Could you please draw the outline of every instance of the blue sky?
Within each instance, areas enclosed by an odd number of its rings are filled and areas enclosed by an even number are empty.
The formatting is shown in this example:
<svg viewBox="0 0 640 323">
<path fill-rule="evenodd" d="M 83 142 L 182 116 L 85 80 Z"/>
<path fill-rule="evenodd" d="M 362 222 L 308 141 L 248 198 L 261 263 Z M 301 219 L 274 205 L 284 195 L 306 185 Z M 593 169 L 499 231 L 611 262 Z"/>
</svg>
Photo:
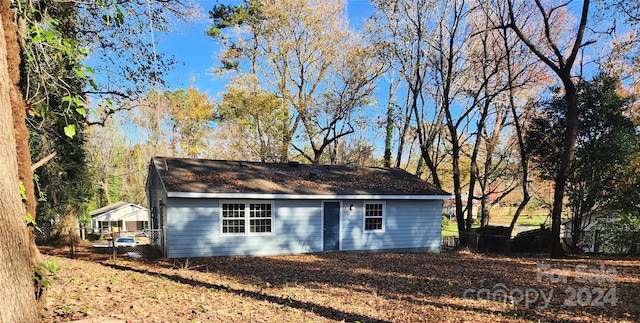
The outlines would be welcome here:
<svg viewBox="0 0 640 323">
<path fill-rule="evenodd" d="M 215 41 L 203 33 L 211 24 L 206 13 L 217 4 L 229 4 L 233 5 L 242 4 L 241 0 L 226 1 L 222 0 L 195 0 L 200 4 L 203 18 L 193 22 L 189 25 L 175 25 L 173 31 L 167 35 L 156 35 L 157 51 L 173 54 L 179 63 L 167 79 L 170 89 L 185 88 L 192 85 L 201 91 L 207 93 L 211 98 L 218 100 L 218 94 L 223 91 L 227 80 L 216 78 L 207 71 L 217 63 L 216 55 L 219 49 Z M 364 21 L 371 13 L 372 9 L 368 0 L 347 0 L 347 10 L 350 26 L 358 30 L 364 25 Z"/>
</svg>

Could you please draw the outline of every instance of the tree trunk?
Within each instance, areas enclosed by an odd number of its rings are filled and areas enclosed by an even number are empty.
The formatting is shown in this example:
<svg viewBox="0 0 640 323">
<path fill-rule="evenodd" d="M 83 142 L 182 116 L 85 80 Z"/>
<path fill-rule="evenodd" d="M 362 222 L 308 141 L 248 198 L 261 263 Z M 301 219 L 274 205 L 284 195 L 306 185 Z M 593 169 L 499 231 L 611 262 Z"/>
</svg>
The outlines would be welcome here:
<svg viewBox="0 0 640 323">
<path fill-rule="evenodd" d="M 393 87 L 392 82 L 390 82 L 390 86 L 389 93 L 387 109 L 386 122 L 385 148 L 384 151 L 384 167 L 391 167 L 391 154 L 393 134 L 394 125 L 393 118 L 394 111 L 393 96 L 393 91 L 392 93 Z"/>
<path fill-rule="evenodd" d="M 559 169 L 555 179 L 554 197 L 551 217 L 552 219 L 552 235 L 551 256 L 555 258 L 562 257 L 564 253 L 560 239 L 561 220 L 565 187 L 574 157 L 578 131 L 578 113 L 576 92 L 576 88 L 569 77 L 564 81 L 565 93 L 565 97 L 567 104 L 566 120 L 567 126 L 563 143 L 563 150 Z"/>
<path fill-rule="evenodd" d="M 25 220 L 25 209 L 19 195 L 18 156 L 16 149 L 16 137 L 14 133 L 12 110 L 13 105 L 11 91 L 16 91 L 14 77 L 10 77 L 9 66 L 9 56 L 15 63 L 15 58 L 19 53 L 14 27 L 11 20 L 10 1 L 3 1 L 0 5 L 0 23 L 2 27 L 0 31 L 0 139 L 0 169 L 0 233 L 0 289 L 0 295 L 3 305 L 0 315 L 0 322 L 37 322 L 37 312 L 33 284 L 33 274 L 32 259 L 30 249 L 32 243 L 29 238 L 29 233 Z M 18 66 L 11 65 L 15 70 Z"/>
<path fill-rule="evenodd" d="M 2 1 L 1 15 L 3 16 L 2 25 L 4 29 L 4 36 L 3 38 L 6 42 L 7 55 L 5 55 L 8 71 L 10 105 L 13 119 L 12 121 L 17 159 L 19 181 L 23 183 L 27 199 L 23 202 L 26 204 L 26 210 L 33 220 L 36 221 L 36 203 L 35 188 L 33 177 L 32 163 L 29 146 L 29 131 L 25 123 L 26 117 L 26 104 L 20 89 L 20 71 L 21 59 L 19 42 L 23 43 L 25 39 L 18 39 L 18 31 L 23 38 L 26 33 L 24 19 L 20 22 L 21 27 L 19 31 L 14 22 L 9 3 Z M 40 253 L 35 244 L 34 226 L 29 226 L 28 229 L 30 253 L 32 261 L 32 266 L 36 266 L 40 257 Z"/>
<path fill-rule="evenodd" d="M 570 248 L 573 253 L 577 254 L 581 253 L 580 240 L 582 239 L 583 223 L 583 218 L 581 214 L 575 214 L 572 218 L 573 226 L 572 224 L 571 235 L 572 240 Z"/>
<path fill-rule="evenodd" d="M 563 256 L 560 234 L 561 219 L 565 189 L 568 177 L 574 157 L 578 132 L 578 115 L 576 91 L 576 86 L 573 82 L 571 71 L 579 53 L 588 45 L 595 42 L 583 43 L 584 33 L 587 27 L 590 5 L 590 0 L 583 0 L 580 18 L 573 42 L 567 57 L 563 55 L 555 41 L 550 35 L 556 34 L 555 26 L 549 19 L 552 9 L 548 11 L 543 7 L 540 1 L 536 0 L 536 5 L 543 19 L 544 25 L 543 31 L 546 36 L 547 43 L 554 53 L 547 56 L 541 48 L 533 43 L 522 31 L 517 25 L 512 1 L 507 2 L 510 20 L 509 26 L 531 51 L 545 64 L 550 67 L 563 83 L 567 105 L 567 110 L 565 114 L 567 125 L 563 142 L 563 149 L 559 169 L 554 181 L 555 183 L 552 212 L 551 216 L 552 220 L 551 257 L 558 258 Z"/>
<path fill-rule="evenodd" d="M 481 200 L 481 209 L 480 207 L 481 213 L 481 219 L 480 223 L 481 227 L 488 226 L 490 218 L 489 214 L 490 210 L 489 205 L 488 198 L 487 196 L 483 194 L 483 196 Z"/>
<path fill-rule="evenodd" d="M 453 179 L 454 187 L 455 209 L 455 213 L 458 227 L 460 243 L 458 247 L 462 249 L 470 247 L 470 232 L 471 227 L 470 218 L 465 223 L 464 210 L 462 200 L 462 187 L 460 175 L 459 158 L 460 160 L 460 149 L 456 140 L 452 140 L 452 159 Z M 457 138 L 457 133 L 454 128 L 450 126 L 450 131 L 452 138 Z M 467 208 L 472 208 L 472 205 L 467 205 Z"/>
<path fill-rule="evenodd" d="M 104 193 L 104 194 L 106 201 L 106 205 L 111 205 L 112 203 L 109 192 L 108 176 L 104 181 L 100 183 L 100 185 Z"/>
</svg>

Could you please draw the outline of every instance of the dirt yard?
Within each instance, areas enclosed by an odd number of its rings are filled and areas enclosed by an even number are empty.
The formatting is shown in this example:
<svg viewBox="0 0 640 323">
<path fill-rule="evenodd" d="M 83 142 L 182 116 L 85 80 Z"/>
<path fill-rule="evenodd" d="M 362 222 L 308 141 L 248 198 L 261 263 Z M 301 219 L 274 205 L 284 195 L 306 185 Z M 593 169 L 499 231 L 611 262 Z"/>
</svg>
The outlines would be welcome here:
<svg viewBox="0 0 640 323">
<path fill-rule="evenodd" d="M 439 254 L 372 253 L 338 253 L 269 257 L 228 257 L 204 259 L 149 261 L 119 258 L 115 263 L 103 254 L 93 254 L 90 246 L 83 246 L 73 259 L 68 256 L 68 249 L 41 247 L 45 260 L 53 259 L 61 268 L 52 281 L 42 322 L 58 322 L 85 319 L 96 321 L 114 319 L 129 322 L 413 322 L 587 322 L 599 321 L 640 322 L 640 263 L 639 259 L 586 257 L 552 260 L 541 256 L 525 257 L 510 257 L 447 252 Z"/>
</svg>

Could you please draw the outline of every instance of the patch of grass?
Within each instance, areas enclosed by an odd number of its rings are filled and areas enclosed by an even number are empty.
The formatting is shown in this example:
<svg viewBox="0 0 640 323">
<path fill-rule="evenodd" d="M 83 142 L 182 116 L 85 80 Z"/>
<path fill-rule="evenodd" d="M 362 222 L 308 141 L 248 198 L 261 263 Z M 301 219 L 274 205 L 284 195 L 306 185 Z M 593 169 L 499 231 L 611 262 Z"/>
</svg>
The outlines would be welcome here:
<svg viewBox="0 0 640 323">
<path fill-rule="evenodd" d="M 546 227 L 550 227 L 550 222 L 549 224 L 550 219 L 548 219 L 546 215 L 531 215 L 529 216 L 522 216 L 518 219 L 517 224 L 517 225 L 524 226 L 536 227 L 540 227 L 540 225 L 544 223 Z"/>
<path fill-rule="evenodd" d="M 503 226 L 509 226 L 515 213 L 517 209 L 516 207 L 495 207 L 491 211 L 490 225 Z M 546 214 L 529 214 L 525 213 L 520 215 L 516 223 L 517 226 L 535 227 L 536 228 L 540 227 L 540 225 L 546 221 L 549 221 Z M 545 224 L 548 226 L 551 224 L 547 223 Z"/>
<path fill-rule="evenodd" d="M 64 306 L 61 306 L 57 309 L 63 312 L 68 313 L 72 311 L 72 308 L 71 307 L 67 305 L 62 305 Z"/>
<path fill-rule="evenodd" d="M 496 207 L 491 210 L 491 216 L 489 224 L 495 226 L 509 226 L 512 220 L 514 214 L 517 208 L 513 207 Z M 550 227 L 550 221 L 546 214 L 521 214 L 516 223 L 516 226 L 530 227 L 532 229 L 539 228 L 544 223 L 546 227 Z M 458 229 L 457 222 L 453 220 L 443 227 L 442 234 L 443 237 L 447 237 L 451 236 L 458 237 Z M 475 224 L 471 227 L 477 228 L 480 224 Z"/>
<path fill-rule="evenodd" d="M 443 229 L 442 232 L 442 236 L 445 237 L 452 236 L 457 237 L 459 236 L 457 223 L 454 219 L 454 221 L 449 221 L 449 225 L 448 223 Z M 472 228 L 478 228 L 480 224 L 477 224 L 473 223 Z"/>
<path fill-rule="evenodd" d="M 454 236 L 458 237 L 458 227 L 456 222 L 454 221 L 449 221 L 449 222 L 442 230 L 442 235 L 443 237 Z"/>
</svg>

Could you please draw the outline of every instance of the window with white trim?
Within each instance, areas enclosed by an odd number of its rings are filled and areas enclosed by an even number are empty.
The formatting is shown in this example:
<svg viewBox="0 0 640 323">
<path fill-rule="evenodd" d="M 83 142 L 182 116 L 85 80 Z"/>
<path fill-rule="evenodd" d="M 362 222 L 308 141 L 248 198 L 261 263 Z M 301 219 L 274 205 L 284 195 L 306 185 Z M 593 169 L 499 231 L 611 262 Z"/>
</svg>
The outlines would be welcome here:
<svg viewBox="0 0 640 323">
<path fill-rule="evenodd" d="M 273 202 L 234 202 L 232 203 L 221 203 L 221 222 L 222 234 L 229 235 L 264 234 L 268 234 L 272 233 L 273 212 Z"/>
<path fill-rule="evenodd" d="M 384 231 L 384 203 L 364 203 L 364 231 Z"/>
</svg>

